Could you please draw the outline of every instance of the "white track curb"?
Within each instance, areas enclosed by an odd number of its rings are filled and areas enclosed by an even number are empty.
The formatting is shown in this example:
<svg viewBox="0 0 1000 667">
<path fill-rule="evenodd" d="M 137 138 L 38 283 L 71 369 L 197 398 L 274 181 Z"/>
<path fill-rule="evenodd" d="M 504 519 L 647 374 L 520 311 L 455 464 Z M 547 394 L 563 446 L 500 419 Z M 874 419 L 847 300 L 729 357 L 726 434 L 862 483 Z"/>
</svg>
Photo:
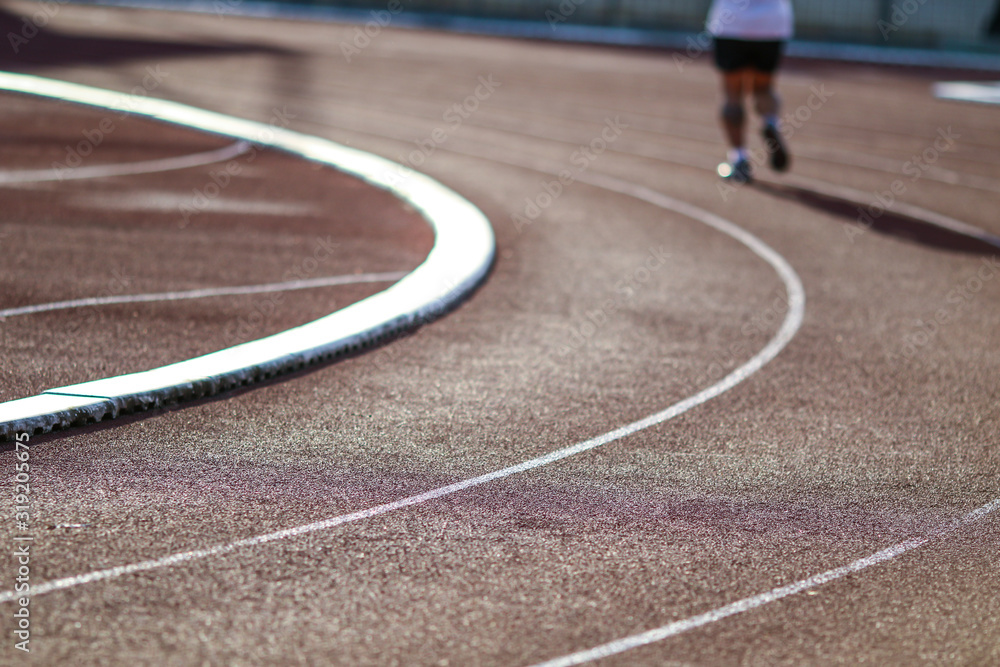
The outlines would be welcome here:
<svg viewBox="0 0 1000 667">
<path fill-rule="evenodd" d="M 211 395 L 360 350 L 443 314 L 472 292 L 486 276 L 492 264 L 496 243 L 488 220 L 474 205 L 434 180 L 382 158 L 312 136 L 167 101 L 135 96 L 27 75 L 0 73 L 0 88 L 149 117 L 274 148 L 334 167 L 390 192 L 422 212 L 435 233 L 435 245 L 425 261 L 409 275 L 386 290 L 325 317 L 281 333 L 160 368 L 51 389 L 37 395 L 0 404 L 0 439 L 7 439 L 20 432 L 39 434 Z"/>
</svg>

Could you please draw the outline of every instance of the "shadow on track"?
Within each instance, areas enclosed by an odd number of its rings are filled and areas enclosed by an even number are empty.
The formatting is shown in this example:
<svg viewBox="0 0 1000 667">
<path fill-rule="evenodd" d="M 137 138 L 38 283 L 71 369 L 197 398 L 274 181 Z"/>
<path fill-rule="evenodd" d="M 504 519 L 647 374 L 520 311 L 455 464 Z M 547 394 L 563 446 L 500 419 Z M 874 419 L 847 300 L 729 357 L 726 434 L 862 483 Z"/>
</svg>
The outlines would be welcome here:
<svg viewBox="0 0 1000 667">
<path fill-rule="evenodd" d="M 256 379 L 210 394 L 187 398 L 176 398 L 157 407 L 123 411 L 116 416 L 85 424 L 73 425 L 39 434 L 30 433 L 30 446 L 56 441 L 75 435 L 105 431 L 158 416 L 233 398 L 261 388 L 290 382 L 347 360 L 368 354 L 416 334 L 426 325 L 446 316 L 463 305 L 488 278 L 492 272 L 492 266 L 472 291 L 444 307 L 442 311 L 431 317 L 419 317 L 402 329 L 382 333 L 368 341 L 361 341 L 353 347 L 334 352 L 330 357 L 293 370 L 279 370 L 273 375 L 260 379 Z M 12 439 L 0 439 L 0 453 L 16 450 L 16 442 Z"/>
<path fill-rule="evenodd" d="M 90 433 L 99 433 L 157 417 L 230 399 L 267 387 L 291 382 L 349 359 L 359 357 L 416 333 L 420 326 L 411 330 L 389 335 L 374 343 L 352 351 L 345 351 L 327 360 L 317 362 L 303 368 L 278 374 L 269 378 L 223 390 L 216 393 L 195 398 L 175 400 L 160 406 L 131 411 L 124 411 L 117 416 L 82 425 L 74 425 L 40 434 L 29 433 L 30 439 L 27 446 L 32 447 Z M 16 442 L 12 439 L 4 440 L 0 438 L 0 454 L 16 450 Z"/>
<path fill-rule="evenodd" d="M 182 57 L 186 56 L 225 55 L 260 53 L 282 56 L 291 56 L 294 52 L 278 48 L 248 43 L 207 43 L 130 39 L 68 34 L 37 25 L 32 16 L 25 16 L 0 8 L 0 34 L 8 44 L 0 50 L 0 67 L 11 72 L 39 66 L 80 65 L 97 65 L 137 59 Z"/>
<path fill-rule="evenodd" d="M 933 248 L 970 254 L 995 255 L 1000 251 L 1000 246 L 991 244 L 984 240 L 955 231 L 909 216 L 887 210 L 873 222 L 869 229 L 881 234 L 898 238 Z M 754 188 L 774 196 L 793 201 L 817 210 L 842 218 L 845 224 L 858 225 L 859 205 L 854 201 L 816 192 L 794 185 L 754 181 Z"/>
</svg>

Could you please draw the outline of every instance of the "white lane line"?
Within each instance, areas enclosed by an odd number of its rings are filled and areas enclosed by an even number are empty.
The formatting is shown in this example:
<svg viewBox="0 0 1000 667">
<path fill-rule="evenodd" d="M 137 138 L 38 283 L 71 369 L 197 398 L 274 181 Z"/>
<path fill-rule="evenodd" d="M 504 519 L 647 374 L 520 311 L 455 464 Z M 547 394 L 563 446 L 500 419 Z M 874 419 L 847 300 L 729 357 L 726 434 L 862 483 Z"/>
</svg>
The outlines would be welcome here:
<svg viewBox="0 0 1000 667">
<path fill-rule="evenodd" d="M 943 537 L 1000 509 L 1000 499 L 997 499 L 924 537 L 911 539 L 850 564 L 768 592 L 738 601 L 707 613 L 584 651 L 533 666 L 535 667 L 563 667 L 585 663 L 655 642 L 798 593 L 894 558 L 920 546 L 937 537 Z M 999 238 L 958 220 L 907 204 L 900 212 L 961 234 L 967 235 L 996 245 Z M 631 195 L 656 203 L 639 193 L 647 188 L 595 173 L 577 175 L 577 181 Z M 858 197 L 859 192 L 799 176 L 801 182 L 823 193 L 847 199 Z M 755 239 L 750 233 L 714 215 L 726 228 L 713 226 L 745 243 L 743 234 Z M 489 160 L 519 166 L 516 161 L 500 158 L 495 151 Z M 553 167 L 539 167 L 544 161 L 538 161 L 530 168 L 554 174 Z M 476 153 L 463 151 L 453 146 L 447 150 L 477 157 Z M 674 209 L 692 218 L 691 211 Z M 699 210 L 683 202 L 677 202 L 687 208 Z M 776 254 L 778 260 L 785 261 Z"/>
<path fill-rule="evenodd" d="M 251 147 L 250 142 L 242 140 L 228 146 L 210 151 L 175 157 L 129 163 L 108 164 L 51 169 L 20 171 L 0 171 L 0 185 L 103 178 L 154 173 L 184 169 L 211 164 L 235 158 L 248 152 Z"/>
<path fill-rule="evenodd" d="M 547 465 L 602 446 L 672 419 L 716 397 L 746 380 L 779 354 L 792 339 L 801 326 L 805 310 L 805 291 L 798 275 L 786 260 L 753 234 L 714 214 L 645 187 L 608 176 L 592 174 L 577 179 L 605 189 L 630 196 L 703 223 L 739 241 L 764 260 L 778 273 L 786 289 L 789 307 L 784 320 L 776 335 L 753 357 L 717 383 L 659 412 L 591 439 L 509 467 L 374 507 L 308 524 L 213 547 L 174 554 L 160 558 L 59 579 L 32 586 L 32 596 L 143 571 L 147 571 L 229 553 L 235 550 L 329 529 L 344 524 L 362 520 L 443 497 L 467 489 Z M 15 591 L 0 592 L 0 603 L 15 599 Z M 552 171 L 521 163 L 518 167 L 558 174 L 558 170 Z"/>
<path fill-rule="evenodd" d="M 913 538 L 843 566 L 758 595 L 752 596 L 699 615 L 589 649 L 534 665 L 533 667 L 571 667 L 625 652 L 631 649 L 657 642 L 756 608 L 836 580 L 890 560 L 926 544 L 936 538 L 944 537 L 1000 509 L 1000 498 L 923 537 Z"/>
<path fill-rule="evenodd" d="M 387 272 L 333 276 L 258 285 L 194 289 L 196 290 L 86 298 L 26 306 L 0 310 L 0 318 L 65 309 L 104 305 L 169 301 L 215 297 L 281 292 L 340 285 L 398 281 L 406 276 L 407 272 Z"/>
<path fill-rule="evenodd" d="M 295 217 L 322 217 L 326 211 L 317 204 L 294 201 L 273 201 L 257 199 L 218 197 L 211 199 L 206 198 L 196 200 L 190 191 L 185 193 L 154 190 L 134 190 L 124 193 L 93 193 L 70 197 L 66 204 L 72 207 L 103 210 L 173 212 L 183 219 L 178 224 L 183 224 L 191 213 L 185 211 L 195 210 L 198 215 L 209 213 L 231 213 L 264 216 Z"/>
<path fill-rule="evenodd" d="M 941 82 L 934 84 L 933 89 L 936 98 L 987 104 L 1000 104 L 1000 82 Z"/>
</svg>

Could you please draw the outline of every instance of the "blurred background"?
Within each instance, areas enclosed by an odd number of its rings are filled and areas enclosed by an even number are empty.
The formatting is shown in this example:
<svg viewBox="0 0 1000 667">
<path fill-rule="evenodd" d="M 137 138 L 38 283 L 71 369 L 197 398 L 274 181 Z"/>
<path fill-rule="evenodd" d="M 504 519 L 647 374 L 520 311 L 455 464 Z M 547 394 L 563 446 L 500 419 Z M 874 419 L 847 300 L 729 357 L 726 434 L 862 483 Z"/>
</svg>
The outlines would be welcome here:
<svg viewBox="0 0 1000 667">
<path fill-rule="evenodd" d="M 834 41 L 859 44 L 1000 52 L 1000 0 L 794 0 L 798 40 Z M 675 32 L 699 32 L 702 28 L 711 0 L 398 0 L 405 11 L 423 14 L 428 21 L 445 21 L 451 17 L 547 23 L 546 29 L 557 29 L 562 26 L 601 26 L 646 31 Z M 332 7 L 368 11 L 386 10 L 391 0 L 274 0 L 284 4 Z M 238 0 L 215 0 L 215 7 L 232 6 Z"/>
</svg>

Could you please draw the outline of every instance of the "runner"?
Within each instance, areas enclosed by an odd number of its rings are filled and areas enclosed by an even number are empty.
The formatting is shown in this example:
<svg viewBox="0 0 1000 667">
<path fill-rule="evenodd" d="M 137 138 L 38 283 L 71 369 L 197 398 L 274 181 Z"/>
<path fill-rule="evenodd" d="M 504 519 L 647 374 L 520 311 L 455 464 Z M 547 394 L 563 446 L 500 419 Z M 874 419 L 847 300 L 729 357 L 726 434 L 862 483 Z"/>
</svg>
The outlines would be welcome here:
<svg viewBox="0 0 1000 667">
<path fill-rule="evenodd" d="M 793 34 L 793 13 L 790 0 L 714 0 L 708 16 L 707 26 L 715 41 L 715 61 L 722 74 L 725 100 L 721 113 L 723 127 L 730 146 L 728 162 L 720 165 L 718 171 L 721 176 L 739 182 L 751 182 L 753 169 L 745 147 L 745 133 L 746 115 L 743 101 L 747 93 L 752 93 L 756 112 L 763 118 L 763 132 L 772 168 L 778 171 L 786 171 L 791 160 L 780 134 L 778 123 L 779 99 L 772 86 L 785 45 Z"/>
</svg>

